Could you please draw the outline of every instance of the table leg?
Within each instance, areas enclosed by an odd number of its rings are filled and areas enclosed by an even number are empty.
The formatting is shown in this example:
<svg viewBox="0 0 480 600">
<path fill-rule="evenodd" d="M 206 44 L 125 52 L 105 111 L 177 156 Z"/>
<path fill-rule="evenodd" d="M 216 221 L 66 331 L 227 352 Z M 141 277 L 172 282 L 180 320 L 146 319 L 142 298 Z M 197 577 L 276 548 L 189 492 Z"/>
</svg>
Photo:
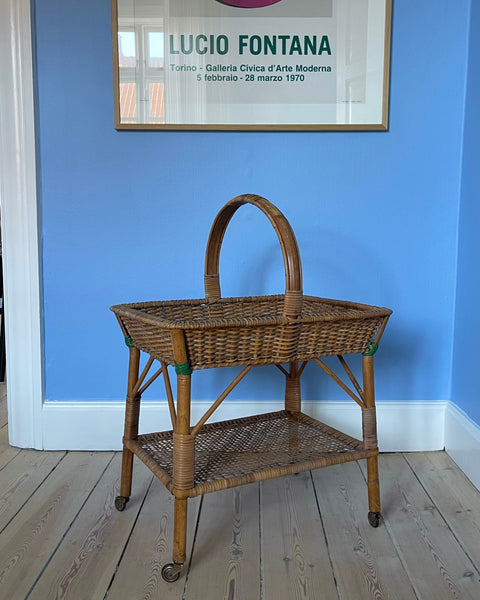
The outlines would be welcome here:
<svg viewBox="0 0 480 600">
<path fill-rule="evenodd" d="M 300 375 L 298 371 L 298 363 L 292 362 L 290 365 L 290 371 L 286 376 L 285 401 L 285 410 L 292 412 L 300 412 L 301 408 L 301 398 Z"/>
<path fill-rule="evenodd" d="M 185 369 L 183 346 L 178 345 L 177 349 L 183 364 L 181 369 L 177 371 L 177 416 L 173 436 L 173 492 L 175 496 L 174 521 L 173 562 L 165 565 L 162 569 L 162 576 L 168 583 L 178 580 L 182 567 L 186 560 L 187 500 L 186 494 L 194 485 L 195 437 L 190 434 L 191 373 L 190 369 Z"/>
<path fill-rule="evenodd" d="M 130 348 L 129 362 L 128 383 L 126 403 L 124 431 L 124 440 L 136 439 L 138 435 L 138 431 L 140 404 L 140 396 L 132 394 L 133 390 L 138 380 L 140 356 L 140 351 L 136 348 Z M 122 456 L 122 465 L 120 495 L 116 498 L 115 503 L 116 508 L 121 511 L 124 509 L 131 495 L 131 490 L 133 467 L 133 452 L 124 445 Z"/>
<path fill-rule="evenodd" d="M 371 450 L 372 454 L 367 460 L 367 478 L 369 510 L 368 519 L 370 524 L 374 527 L 378 527 L 380 516 L 380 495 L 378 471 L 378 448 L 376 418 L 374 381 L 374 359 L 373 355 L 363 355 L 362 359 L 365 408 L 362 411 L 363 437 L 364 445 L 366 450 Z"/>
</svg>

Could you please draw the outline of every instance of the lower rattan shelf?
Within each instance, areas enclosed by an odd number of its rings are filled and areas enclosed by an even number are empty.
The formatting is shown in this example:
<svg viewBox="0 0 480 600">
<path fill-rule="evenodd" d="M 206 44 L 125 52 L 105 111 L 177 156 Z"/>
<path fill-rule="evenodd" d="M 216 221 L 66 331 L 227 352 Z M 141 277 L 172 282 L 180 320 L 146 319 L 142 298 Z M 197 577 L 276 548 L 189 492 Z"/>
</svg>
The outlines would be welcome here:
<svg viewBox="0 0 480 600">
<path fill-rule="evenodd" d="M 280 411 L 244 418 L 207 424 L 198 432 L 195 442 L 195 486 L 187 492 L 190 497 L 231 487 L 344 462 L 366 458 L 372 455 L 372 450 L 365 450 L 362 442 L 330 427 L 300 412 L 294 413 Z M 126 440 L 125 445 L 137 455 L 169 489 L 173 489 L 173 438 L 172 431 L 141 435 L 135 440 Z"/>
</svg>

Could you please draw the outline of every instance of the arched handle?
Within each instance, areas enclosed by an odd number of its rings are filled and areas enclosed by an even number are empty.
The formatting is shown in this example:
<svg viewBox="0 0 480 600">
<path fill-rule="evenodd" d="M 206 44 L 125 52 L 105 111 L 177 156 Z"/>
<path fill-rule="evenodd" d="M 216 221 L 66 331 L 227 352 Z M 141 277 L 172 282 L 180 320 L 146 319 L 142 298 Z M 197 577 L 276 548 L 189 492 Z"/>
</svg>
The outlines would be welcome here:
<svg viewBox="0 0 480 600">
<path fill-rule="evenodd" d="M 221 296 L 219 277 L 219 264 L 221 247 L 226 229 L 232 217 L 239 207 L 245 204 L 251 204 L 257 207 L 266 215 L 276 232 L 282 250 L 285 272 L 285 298 L 284 317 L 297 318 L 301 313 L 303 292 L 302 287 L 302 272 L 300 255 L 296 239 L 292 228 L 282 212 L 265 198 L 254 194 L 245 194 L 236 197 L 229 201 L 218 213 L 213 223 L 207 244 L 205 260 L 205 294 L 207 301 L 212 302 L 219 300 Z"/>
</svg>

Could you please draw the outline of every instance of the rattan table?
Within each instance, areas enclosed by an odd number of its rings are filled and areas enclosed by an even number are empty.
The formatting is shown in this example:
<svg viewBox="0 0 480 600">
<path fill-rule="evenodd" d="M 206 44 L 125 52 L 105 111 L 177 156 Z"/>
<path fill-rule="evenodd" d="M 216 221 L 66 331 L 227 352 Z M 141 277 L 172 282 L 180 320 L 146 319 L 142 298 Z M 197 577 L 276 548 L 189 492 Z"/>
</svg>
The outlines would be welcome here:
<svg viewBox="0 0 480 600">
<path fill-rule="evenodd" d="M 379 525 L 380 507 L 377 458 L 378 454 L 374 389 L 374 356 L 391 312 L 386 308 L 303 295 L 301 261 L 294 233 L 285 216 L 270 202 L 258 195 L 246 194 L 234 198 L 221 209 L 213 223 L 207 245 L 205 264 L 205 298 L 196 300 L 157 301 L 113 306 L 130 352 L 126 404 L 121 487 L 114 506 L 123 511 L 131 494 L 133 459 L 135 454 L 155 474 L 175 497 L 174 520 L 173 562 L 163 566 L 162 575 L 166 581 L 177 581 L 186 558 L 187 498 L 231 487 L 344 462 L 366 458 L 369 508 L 368 521 L 375 527 Z M 227 226 L 237 209 L 244 204 L 256 206 L 265 214 L 276 231 L 283 255 L 285 271 L 285 295 L 221 298 L 219 272 L 220 249 Z M 309 361 L 315 362 L 361 407 L 363 440 L 355 439 L 302 413 L 300 378 Z M 285 410 L 221 422 L 206 423 L 220 404 L 254 366 L 275 365 L 285 378 Z M 196 424 L 190 423 L 191 379 L 194 370 L 229 366 L 244 367 Z M 140 400 L 143 393 L 159 376 L 163 376 L 173 430 L 139 435 Z M 362 354 L 362 386 L 357 380 L 345 358 L 347 354 Z M 348 381 L 348 385 L 321 358 L 336 355 Z M 169 367 L 174 367 L 177 381 L 176 402 L 169 377 Z M 140 354 L 149 355 L 140 373 Z"/>
</svg>

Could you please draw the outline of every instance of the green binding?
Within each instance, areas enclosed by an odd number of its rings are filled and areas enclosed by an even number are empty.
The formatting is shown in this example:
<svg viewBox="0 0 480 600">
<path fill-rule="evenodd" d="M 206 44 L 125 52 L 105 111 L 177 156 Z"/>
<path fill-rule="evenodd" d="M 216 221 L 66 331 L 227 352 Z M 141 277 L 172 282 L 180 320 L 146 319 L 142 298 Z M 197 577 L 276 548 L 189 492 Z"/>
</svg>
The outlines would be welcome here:
<svg viewBox="0 0 480 600">
<path fill-rule="evenodd" d="M 134 347 L 132 338 L 129 336 L 125 336 L 125 342 L 128 348 L 132 348 Z"/>
<path fill-rule="evenodd" d="M 186 362 L 178 364 L 176 362 L 175 366 L 175 370 L 177 375 L 191 375 L 193 371 L 191 370 L 190 365 L 188 361 L 186 361 Z"/>
<path fill-rule="evenodd" d="M 369 342 L 367 345 L 368 350 L 363 353 L 362 355 L 365 356 L 372 356 L 377 352 L 378 348 L 378 343 L 374 342 Z"/>
</svg>

